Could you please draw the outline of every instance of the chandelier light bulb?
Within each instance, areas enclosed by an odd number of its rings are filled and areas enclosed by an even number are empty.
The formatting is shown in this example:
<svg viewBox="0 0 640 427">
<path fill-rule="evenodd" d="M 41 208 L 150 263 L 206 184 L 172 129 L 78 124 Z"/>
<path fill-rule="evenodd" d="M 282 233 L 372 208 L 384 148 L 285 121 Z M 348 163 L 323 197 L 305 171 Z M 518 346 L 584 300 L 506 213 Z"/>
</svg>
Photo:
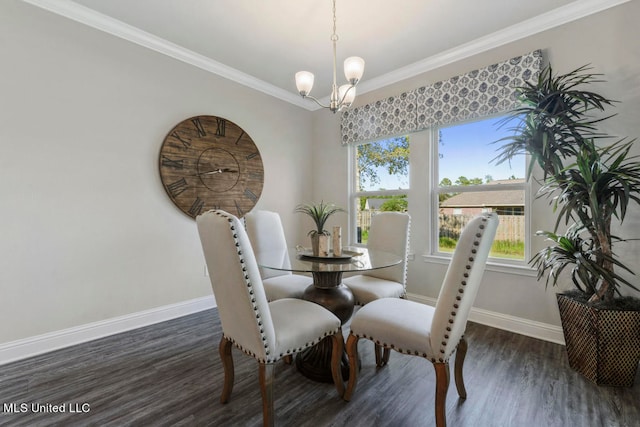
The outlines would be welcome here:
<svg viewBox="0 0 640 427">
<path fill-rule="evenodd" d="M 304 97 L 310 93 L 314 83 L 314 74 L 310 72 L 306 71 L 299 71 L 295 75 L 296 86 L 300 94 Z"/>
<path fill-rule="evenodd" d="M 344 64 L 344 70 L 345 76 L 348 82 L 353 85 L 357 84 L 362 77 L 364 72 L 365 61 L 359 57 L 353 56 L 345 59 Z"/>
</svg>

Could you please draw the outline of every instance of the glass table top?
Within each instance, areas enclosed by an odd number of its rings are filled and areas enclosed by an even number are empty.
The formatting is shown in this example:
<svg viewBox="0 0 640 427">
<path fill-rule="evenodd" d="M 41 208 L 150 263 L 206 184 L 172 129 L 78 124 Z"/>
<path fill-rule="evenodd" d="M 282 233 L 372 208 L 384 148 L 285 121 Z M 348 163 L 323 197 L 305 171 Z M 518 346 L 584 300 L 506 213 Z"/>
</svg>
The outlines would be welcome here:
<svg viewBox="0 0 640 427">
<path fill-rule="evenodd" d="M 301 273 L 328 272 L 352 272 L 372 270 L 397 265 L 402 262 L 402 258 L 392 253 L 369 249 L 362 247 L 349 247 L 342 248 L 343 253 L 341 257 L 335 257 L 332 253 L 327 257 L 313 257 L 309 248 L 292 248 L 285 251 L 279 251 L 275 250 L 256 252 L 256 257 L 259 261 L 258 265 L 264 268 Z"/>
</svg>

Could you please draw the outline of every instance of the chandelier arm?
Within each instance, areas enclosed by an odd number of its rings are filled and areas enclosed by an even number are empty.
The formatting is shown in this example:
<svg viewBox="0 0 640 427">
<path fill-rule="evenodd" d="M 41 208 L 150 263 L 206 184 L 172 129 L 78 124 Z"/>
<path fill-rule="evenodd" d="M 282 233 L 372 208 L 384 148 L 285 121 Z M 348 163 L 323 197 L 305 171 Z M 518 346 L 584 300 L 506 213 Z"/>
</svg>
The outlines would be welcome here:
<svg viewBox="0 0 640 427">
<path fill-rule="evenodd" d="M 344 92 L 344 94 L 338 103 L 338 106 L 342 106 L 349 92 L 356 87 L 356 84 L 350 84 L 348 89 Z"/>
<path fill-rule="evenodd" d="M 318 105 L 323 108 L 330 108 L 330 106 L 328 105 L 323 105 L 319 100 L 314 97 L 310 95 L 303 95 L 303 98 L 308 98 L 312 100 Z"/>
</svg>

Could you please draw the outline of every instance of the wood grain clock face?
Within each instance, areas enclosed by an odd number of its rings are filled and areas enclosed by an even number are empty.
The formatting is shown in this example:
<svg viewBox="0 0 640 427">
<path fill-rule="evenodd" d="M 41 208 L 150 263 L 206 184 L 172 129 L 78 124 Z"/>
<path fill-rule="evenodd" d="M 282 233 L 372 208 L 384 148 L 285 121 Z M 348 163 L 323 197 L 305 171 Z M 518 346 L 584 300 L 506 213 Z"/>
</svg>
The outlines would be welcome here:
<svg viewBox="0 0 640 427">
<path fill-rule="evenodd" d="M 176 206 L 192 218 L 211 209 L 221 209 L 241 217 L 255 206 L 262 192 L 264 179 L 264 171 L 260 152 L 249 135 L 233 122 L 216 116 L 197 116 L 179 122 L 165 137 L 160 151 L 159 166 L 161 179 L 167 193 Z"/>
</svg>

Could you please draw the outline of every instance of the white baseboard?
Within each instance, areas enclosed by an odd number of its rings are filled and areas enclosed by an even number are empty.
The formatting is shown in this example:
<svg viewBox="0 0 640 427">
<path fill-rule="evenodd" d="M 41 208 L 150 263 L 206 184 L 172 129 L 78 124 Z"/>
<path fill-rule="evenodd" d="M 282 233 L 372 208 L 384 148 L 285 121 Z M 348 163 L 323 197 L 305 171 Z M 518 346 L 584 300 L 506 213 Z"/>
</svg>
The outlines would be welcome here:
<svg viewBox="0 0 640 427">
<path fill-rule="evenodd" d="M 15 341 L 0 345 L 0 365 L 89 341 L 183 316 L 216 307 L 215 300 L 212 295 L 183 302 L 160 307 L 110 319 Z M 472 308 L 469 319 L 474 322 L 543 340 L 564 345 L 564 339 L 561 327 L 480 309 Z M 408 299 L 430 305 L 435 305 L 435 299 L 415 294 L 409 294 Z"/>
<path fill-rule="evenodd" d="M 75 327 L 6 343 L 0 345 L 0 365 L 70 346 L 100 338 L 134 329 L 191 314 L 212 308 L 216 306 L 214 296 L 208 296 L 147 310 Z"/>
<path fill-rule="evenodd" d="M 515 333 L 547 341 L 563 345 L 565 345 L 564 337 L 561 327 L 544 323 L 507 315 L 500 313 L 476 308 L 472 308 L 468 320 L 478 323 Z M 433 306 L 435 306 L 436 299 L 409 293 L 408 299 Z"/>
</svg>

